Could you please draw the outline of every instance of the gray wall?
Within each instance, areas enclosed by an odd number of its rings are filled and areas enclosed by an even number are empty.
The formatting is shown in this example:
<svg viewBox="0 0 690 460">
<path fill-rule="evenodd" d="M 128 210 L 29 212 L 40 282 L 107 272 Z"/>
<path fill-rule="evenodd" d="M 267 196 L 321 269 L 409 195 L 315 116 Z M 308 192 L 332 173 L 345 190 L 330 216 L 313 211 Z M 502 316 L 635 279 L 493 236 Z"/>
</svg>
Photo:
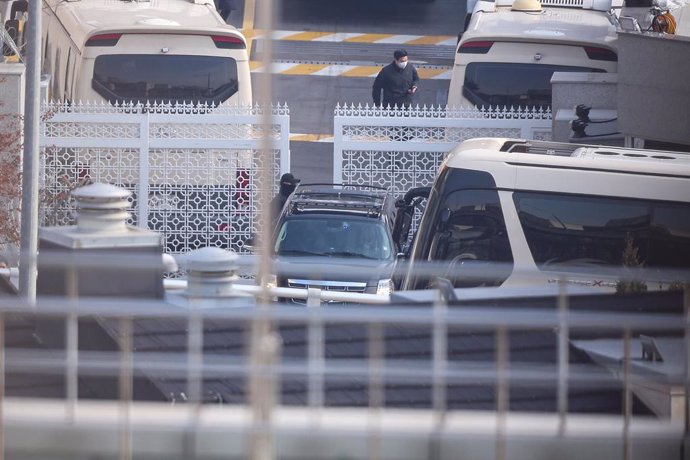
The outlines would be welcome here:
<svg viewBox="0 0 690 460">
<path fill-rule="evenodd" d="M 0 114 L 23 114 L 24 110 L 24 81 L 25 67 L 23 64 L 9 63 L 0 63 Z"/>
<path fill-rule="evenodd" d="M 619 129 L 627 136 L 688 145 L 690 150 L 690 37 L 671 35 L 619 33 L 619 45 L 618 66 L 619 70 L 618 93 Z"/>
<path fill-rule="evenodd" d="M 568 142 L 571 135 L 569 122 L 576 118 L 574 109 L 579 103 L 593 107 L 589 117 L 594 120 L 602 118 L 606 119 L 614 117 L 617 104 L 617 90 L 618 74 L 612 73 L 591 73 L 555 72 L 551 80 L 552 87 L 553 141 Z"/>
</svg>

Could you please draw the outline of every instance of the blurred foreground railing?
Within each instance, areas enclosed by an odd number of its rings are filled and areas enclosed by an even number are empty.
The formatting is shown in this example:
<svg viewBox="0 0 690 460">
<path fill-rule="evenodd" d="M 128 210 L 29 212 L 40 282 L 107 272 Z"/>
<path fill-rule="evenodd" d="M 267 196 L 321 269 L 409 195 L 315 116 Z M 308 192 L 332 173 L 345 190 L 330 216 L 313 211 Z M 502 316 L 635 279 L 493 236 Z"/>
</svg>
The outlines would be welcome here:
<svg viewBox="0 0 690 460">
<path fill-rule="evenodd" d="M 276 303 L 267 309 L 254 308 L 254 301 L 224 307 L 221 299 L 211 307 L 183 291 L 182 281 L 171 281 L 179 295 L 176 301 L 83 297 L 40 297 L 32 308 L 11 296 L 0 297 L 2 391 L 2 434 L 7 458 L 247 458 L 250 435 L 258 430 L 276 439 L 279 458 L 451 459 L 462 453 L 470 458 L 552 458 L 576 453 L 575 458 L 682 458 L 686 438 L 689 330 L 687 292 L 668 299 L 669 294 L 607 297 L 597 301 L 618 306 L 615 310 L 579 308 L 590 298 L 569 295 L 568 285 L 560 283 L 560 294 L 541 298 L 508 299 L 503 303 L 435 296 L 432 301 L 371 306 L 348 304 L 313 309 Z M 271 321 L 278 340 L 271 366 L 252 366 L 249 359 L 248 332 L 255 321 Z M 269 425 L 254 423 L 247 384 L 258 374 L 274 384 L 266 387 L 280 402 L 272 408 Z M 653 415 L 637 391 L 654 386 L 667 388 L 669 399 L 681 397 L 682 414 Z M 608 361 L 582 358 L 603 341 L 615 341 L 619 352 Z M 665 361 L 642 359 L 646 349 L 644 336 L 655 338 Z M 297 294 L 293 292 L 272 291 L 277 296 Z M 668 355 L 667 342 L 676 351 Z"/>
</svg>

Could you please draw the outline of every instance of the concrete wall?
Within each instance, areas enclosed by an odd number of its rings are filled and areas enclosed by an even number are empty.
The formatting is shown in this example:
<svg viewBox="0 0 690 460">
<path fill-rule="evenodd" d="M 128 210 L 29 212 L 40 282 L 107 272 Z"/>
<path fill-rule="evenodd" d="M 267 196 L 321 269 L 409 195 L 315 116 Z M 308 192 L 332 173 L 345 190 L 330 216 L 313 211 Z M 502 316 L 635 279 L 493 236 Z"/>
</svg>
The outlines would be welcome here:
<svg viewBox="0 0 690 460">
<path fill-rule="evenodd" d="M 618 60 L 619 72 L 617 101 L 619 114 L 619 129 L 627 136 L 688 145 L 690 150 L 690 37 L 671 35 L 619 33 L 619 49 Z"/>
<path fill-rule="evenodd" d="M 24 64 L 10 63 L 0 63 L 0 114 L 23 114 L 24 110 L 24 90 L 25 68 Z"/>
<path fill-rule="evenodd" d="M 556 72 L 551 79 L 552 89 L 553 141 L 568 142 L 571 136 L 571 132 L 569 122 L 576 118 L 574 108 L 579 104 L 584 104 L 593 108 L 589 115 L 592 120 L 616 117 L 615 111 L 617 106 L 617 90 L 618 74 L 610 73 L 590 73 Z"/>
</svg>

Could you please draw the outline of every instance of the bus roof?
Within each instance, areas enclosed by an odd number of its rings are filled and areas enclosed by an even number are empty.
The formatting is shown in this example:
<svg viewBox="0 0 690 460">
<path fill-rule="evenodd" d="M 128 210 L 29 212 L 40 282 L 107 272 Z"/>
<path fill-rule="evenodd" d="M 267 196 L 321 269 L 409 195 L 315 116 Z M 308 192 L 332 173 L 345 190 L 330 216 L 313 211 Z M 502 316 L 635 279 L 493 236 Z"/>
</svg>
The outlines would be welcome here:
<svg viewBox="0 0 690 460">
<path fill-rule="evenodd" d="M 216 11 L 212 0 L 196 3 L 191 0 L 181 0 L 149 1 L 144 2 L 116 0 L 79 0 L 75 1 L 53 0 L 45 1 L 71 35 L 72 40 L 79 46 L 83 46 L 89 37 L 96 34 L 117 32 L 126 33 L 154 33 L 158 32 L 186 34 L 229 34 L 244 39 L 241 33 L 233 26 L 226 24 Z"/>
<path fill-rule="evenodd" d="M 461 43 L 474 40 L 492 40 L 518 42 L 540 42 L 566 44 L 589 44 L 614 47 L 617 38 L 616 29 L 609 20 L 608 13 L 593 10 L 544 6 L 541 12 L 512 11 L 509 6 L 496 6 L 491 10 L 480 10 L 475 12 L 466 32 L 462 36 Z"/>
<path fill-rule="evenodd" d="M 450 152 L 441 168 L 458 168 L 491 172 L 498 188 L 527 189 L 626 196 L 637 196 L 652 199 L 690 201 L 690 153 L 635 149 L 616 147 L 496 138 L 478 138 L 464 142 Z"/>
</svg>

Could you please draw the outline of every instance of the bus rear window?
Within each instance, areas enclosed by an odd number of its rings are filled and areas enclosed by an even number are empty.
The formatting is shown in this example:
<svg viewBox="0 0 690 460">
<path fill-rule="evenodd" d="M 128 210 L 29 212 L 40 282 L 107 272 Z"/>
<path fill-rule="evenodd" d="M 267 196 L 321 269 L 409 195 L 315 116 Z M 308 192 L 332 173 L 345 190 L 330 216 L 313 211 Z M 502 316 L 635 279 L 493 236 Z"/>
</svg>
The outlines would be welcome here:
<svg viewBox="0 0 690 460">
<path fill-rule="evenodd" d="M 512 106 L 546 108 L 551 106 L 551 78 L 554 72 L 604 72 L 604 70 L 592 68 L 567 66 L 519 63 L 506 63 L 472 62 L 466 66 L 463 88 L 463 96 L 477 107 L 486 106 Z"/>
<path fill-rule="evenodd" d="M 111 103 L 134 102 L 182 102 L 205 103 L 217 105 L 225 101 L 239 90 L 236 60 L 229 57 L 173 55 L 156 55 L 136 54 L 134 55 L 101 55 L 95 59 L 92 85 L 94 90 Z"/>
</svg>

